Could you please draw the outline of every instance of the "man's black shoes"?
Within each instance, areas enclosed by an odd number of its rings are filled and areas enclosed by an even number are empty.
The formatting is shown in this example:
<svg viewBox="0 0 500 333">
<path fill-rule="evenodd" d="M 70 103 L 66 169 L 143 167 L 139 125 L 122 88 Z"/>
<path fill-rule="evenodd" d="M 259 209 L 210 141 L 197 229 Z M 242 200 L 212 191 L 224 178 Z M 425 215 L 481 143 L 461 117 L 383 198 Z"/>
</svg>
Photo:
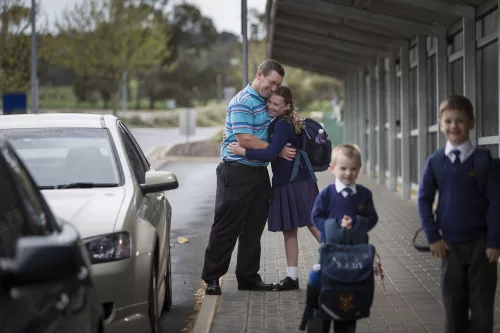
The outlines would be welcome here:
<svg viewBox="0 0 500 333">
<path fill-rule="evenodd" d="M 206 295 L 221 295 L 221 289 L 219 283 L 219 279 L 213 279 L 215 280 L 208 281 L 206 287 Z"/>
<path fill-rule="evenodd" d="M 296 279 L 295 280 L 290 277 L 286 277 L 286 278 L 274 284 L 275 289 L 279 291 L 294 290 L 299 289 L 299 283 L 298 278 Z"/>
<path fill-rule="evenodd" d="M 269 291 L 274 289 L 274 287 L 272 283 L 266 283 L 261 280 L 257 280 L 255 281 L 239 282 L 238 285 L 238 290 L 243 290 L 262 291 Z"/>
</svg>

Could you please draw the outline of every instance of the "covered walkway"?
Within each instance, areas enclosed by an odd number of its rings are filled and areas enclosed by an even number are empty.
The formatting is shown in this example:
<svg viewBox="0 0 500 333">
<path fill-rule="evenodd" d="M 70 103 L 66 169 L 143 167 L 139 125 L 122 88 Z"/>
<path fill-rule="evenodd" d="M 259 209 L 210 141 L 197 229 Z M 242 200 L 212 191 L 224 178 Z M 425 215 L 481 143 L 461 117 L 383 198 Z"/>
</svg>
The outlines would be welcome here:
<svg viewBox="0 0 500 333">
<path fill-rule="evenodd" d="M 475 106 L 477 126 L 471 138 L 475 144 L 489 148 L 494 156 L 499 156 L 499 89 L 498 0 L 268 0 L 268 12 L 269 38 L 266 55 L 285 64 L 336 77 L 344 81 L 345 106 L 343 114 L 344 127 L 344 142 L 357 143 L 362 150 L 368 176 L 392 190 L 400 192 L 402 199 L 408 199 L 416 192 L 427 156 L 446 143 L 438 128 L 438 105 L 448 94 L 457 93 L 466 95 Z"/>
<path fill-rule="evenodd" d="M 370 240 L 376 248 L 386 272 L 385 291 L 376 277 L 375 298 L 370 318 L 359 322 L 357 333 L 374 332 L 378 333 L 401 332 L 423 333 L 427 332 L 443 333 L 444 315 L 442 308 L 440 292 L 440 261 L 429 254 L 416 252 L 411 245 L 412 235 L 419 225 L 415 202 L 401 200 L 397 195 L 367 176 L 362 176 L 360 182 L 369 187 L 373 191 L 375 203 L 380 219 L 378 224 L 370 233 Z M 212 333 L 282 333 L 297 332 L 305 305 L 307 276 L 311 267 L 318 259 L 318 243 L 304 227 L 299 232 L 299 243 L 300 251 L 298 273 L 301 289 L 297 291 L 270 292 L 238 291 L 234 272 L 236 265 L 236 250 L 233 254 L 230 268 L 224 279 L 212 329 Z M 269 232 L 265 230 L 262 239 L 261 273 L 264 281 L 277 281 L 285 277 L 287 271 L 282 234 Z M 320 189 L 332 182 L 332 175 L 328 172 L 317 173 Z M 497 295 L 495 315 L 495 333 L 500 333 L 500 312 L 498 308 L 499 301 Z"/>
</svg>

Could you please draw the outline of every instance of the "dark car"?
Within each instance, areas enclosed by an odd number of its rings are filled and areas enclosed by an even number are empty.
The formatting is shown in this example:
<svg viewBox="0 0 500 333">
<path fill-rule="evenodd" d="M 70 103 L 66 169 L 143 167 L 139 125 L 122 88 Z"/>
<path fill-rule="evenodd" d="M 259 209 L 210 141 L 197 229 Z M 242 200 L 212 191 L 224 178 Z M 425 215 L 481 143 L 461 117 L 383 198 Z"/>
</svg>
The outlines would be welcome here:
<svg viewBox="0 0 500 333">
<path fill-rule="evenodd" d="M 70 224 L 56 219 L 28 172 L 8 142 L 0 136 L 0 333 L 103 333 L 102 312 L 94 287 L 89 256 L 85 246 L 75 228 Z"/>
</svg>

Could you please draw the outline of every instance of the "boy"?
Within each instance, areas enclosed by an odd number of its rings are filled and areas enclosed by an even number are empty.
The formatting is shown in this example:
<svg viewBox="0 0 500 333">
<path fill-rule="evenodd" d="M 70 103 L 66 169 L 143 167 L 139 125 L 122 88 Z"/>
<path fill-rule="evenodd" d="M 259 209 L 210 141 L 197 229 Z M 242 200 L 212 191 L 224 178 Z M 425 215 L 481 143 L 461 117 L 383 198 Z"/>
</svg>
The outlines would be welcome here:
<svg viewBox="0 0 500 333">
<path fill-rule="evenodd" d="M 367 223 L 367 230 L 371 230 L 379 220 L 373 203 L 372 192 L 367 188 L 356 183 L 357 178 L 361 167 L 361 155 L 359 150 L 355 145 L 347 144 L 342 144 L 333 149 L 330 167 L 331 172 L 336 178 L 335 183 L 329 185 L 320 192 L 316 200 L 312 213 L 312 222 L 321 233 L 321 241 L 325 241 L 325 221 L 332 218 L 336 220 L 340 228 L 350 229 L 357 223 Z M 356 321 L 342 321 L 334 320 L 334 333 L 354 333 L 356 326 Z M 330 328 L 330 321 L 325 321 L 323 332 L 329 332 Z M 369 239 L 365 239 L 366 244 Z"/>
<path fill-rule="evenodd" d="M 435 175 L 431 167 L 431 162 L 437 153 L 430 156 L 425 166 L 418 197 L 418 208 L 419 216 L 433 256 L 442 259 L 441 271 L 441 284 L 445 315 L 446 333 L 477 332 L 493 332 L 493 321 L 494 301 L 497 277 L 497 263 L 500 252 L 500 227 L 498 173 L 488 172 L 486 189 L 482 194 L 474 166 L 476 155 L 486 151 L 476 149 L 469 140 L 469 133 L 475 122 L 472 104 L 465 96 L 453 95 L 445 99 L 440 106 L 440 128 L 447 139 L 442 165 L 441 175 Z M 433 215 L 432 208 L 439 184 L 439 193 L 436 220 Z M 487 153 L 490 167 L 495 163 Z"/>
</svg>

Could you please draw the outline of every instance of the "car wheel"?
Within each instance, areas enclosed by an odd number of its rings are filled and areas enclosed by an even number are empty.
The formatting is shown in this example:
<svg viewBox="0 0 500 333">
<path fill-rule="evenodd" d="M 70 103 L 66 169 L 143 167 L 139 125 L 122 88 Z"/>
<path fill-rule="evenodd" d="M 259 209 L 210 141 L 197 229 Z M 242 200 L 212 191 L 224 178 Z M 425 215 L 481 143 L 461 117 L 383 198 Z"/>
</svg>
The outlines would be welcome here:
<svg viewBox="0 0 500 333">
<path fill-rule="evenodd" d="M 163 310 L 167 310 L 171 308 L 172 304 L 172 286 L 171 259 L 170 250 L 167 265 L 167 270 L 165 276 L 165 298 L 164 303 Z"/>
<path fill-rule="evenodd" d="M 149 311 L 150 329 L 151 333 L 159 333 L 159 326 L 158 321 L 159 315 L 157 295 L 157 270 L 153 260 L 151 264 L 151 272 L 149 290 Z"/>
</svg>

